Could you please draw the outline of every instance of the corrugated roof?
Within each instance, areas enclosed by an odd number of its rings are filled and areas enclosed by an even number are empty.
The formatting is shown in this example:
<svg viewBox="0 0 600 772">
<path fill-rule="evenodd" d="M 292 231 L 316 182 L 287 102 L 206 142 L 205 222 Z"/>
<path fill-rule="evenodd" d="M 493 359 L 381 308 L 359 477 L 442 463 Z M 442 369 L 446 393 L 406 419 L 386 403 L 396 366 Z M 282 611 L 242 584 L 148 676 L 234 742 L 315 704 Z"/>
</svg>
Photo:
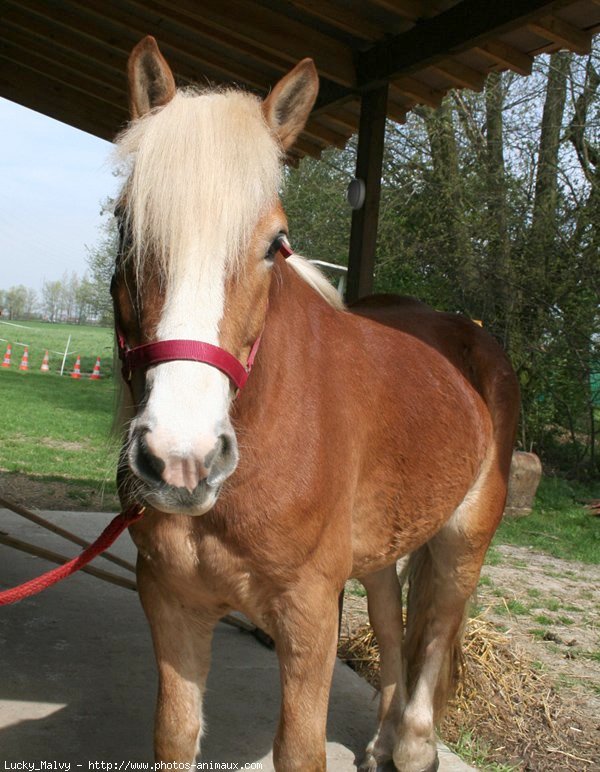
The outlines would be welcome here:
<svg viewBox="0 0 600 772">
<path fill-rule="evenodd" d="M 312 56 L 321 76 L 321 93 L 312 117 L 291 154 L 297 157 L 307 154 L 318 157 L 326 146 L 342 146 L 358 128 L 361 93 L 389 81 L 388 116 L 401 122 L 415 104 L 438 105 L 446 91 L 456 87 L 481 88 L 488 71 L 509 69 L 522 74 L 529 74 L 535 54 L 566 48 L 581 54 L 589 51 L 592 34 L 600 28 L 600 0 L 501 0 L 289 0 L 228 0 L 3 0 L 0 34 L 0 95 L 109 140 L 128 121 L 125 73 L 129 50 L 146 34 L 155 35 L 179 82 L 237 83 L 263 94 L 301 58 Z"/>
</svg>

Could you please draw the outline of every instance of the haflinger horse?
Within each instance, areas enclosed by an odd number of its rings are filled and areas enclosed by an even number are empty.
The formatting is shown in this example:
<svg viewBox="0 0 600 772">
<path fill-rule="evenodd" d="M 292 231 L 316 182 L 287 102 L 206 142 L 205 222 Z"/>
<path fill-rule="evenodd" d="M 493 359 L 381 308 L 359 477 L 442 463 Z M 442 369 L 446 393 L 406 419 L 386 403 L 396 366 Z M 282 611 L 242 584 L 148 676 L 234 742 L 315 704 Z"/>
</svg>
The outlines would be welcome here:
<svg viewBox="0 0 600 772">
<path fill-rule="evenodd" d="M 288 247 L 286 218 L 279 199 L 283 159 L 306 123 L 319 87 L 313 61 L 304 59 L 275 86 L 264 101 L 239 89 L 178 89 L 154 39 L 149 36 L 134 48 L 128 64 L 131 123 L 118 140 L 118 152 L 129 170 L 118 205 L 122 242 L 112 285 L 117 331 L 131 416 L 123 423 L 124 439 L 118 476 L 122 502 L 147 507 L 144 515 L 130 530 L 138 549 L 138 591 L 151 628 L 159 675 L 155 731 L 156 761 L 192 762 L 203 730 L 202 701 L 214 625 L 232 609 L 240 610 L 274 639 L 280 666 L 282 705 L 273 750 L 276 770 L 326 770 L 326 716 L 338 634 L 338 598 L 348 577 L 358 578 L 367 589 L 369 614 L 381 651 L 381 693 L 378 725 L 362 766 L 369 771 L 392 761 L 398 771 L 411 772 L 437 769 L 435 726 L 455 673 L 466 603 L 475 588 L 486 549 L 502 515 L 518 410 L 518 387 L 507 359 L 492 337 L 467 319 L 434 311 L 416 301 L 386 296 L 366 300 L 348 312 L 320 272 Z M 407 619 L 404 625 L 396 560 L 409 554 Z"/>
</svg>

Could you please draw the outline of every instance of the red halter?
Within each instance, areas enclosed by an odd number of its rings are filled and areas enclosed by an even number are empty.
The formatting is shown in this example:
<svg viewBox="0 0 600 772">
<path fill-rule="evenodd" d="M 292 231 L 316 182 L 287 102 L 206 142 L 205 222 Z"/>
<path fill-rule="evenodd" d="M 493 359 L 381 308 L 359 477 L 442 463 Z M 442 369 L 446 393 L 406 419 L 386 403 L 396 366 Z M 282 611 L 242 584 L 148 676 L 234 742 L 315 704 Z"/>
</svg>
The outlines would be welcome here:
<svg viewBox="0 0 600 772">
<path fill-rule="evenodd" d="M 147 367 L 168 361 L 183 360 L 194 361 L 208 364 L 218 369 L 229 377 L 238 391 L 245 385 L 259 347 L 261 336 L 257 338 L 252 347 L 245 367 L 236 357 L 219 347 L 208 343 L 192 340 L 178 339 L 154 342 L 130 348 L 127 344 L 122 333 L 117 329 L 117 338 L 120 358 L 122 362 L 122 373 L 125 380 L 130 382 L 133 370 Z"/>
<path fill-rule="evenodd" d="M 178 339 L 153 342 L 133 347 L 129 347 L 121 330 L 117 327 L 117 339 L 124 380 L 129 382 L 135 369 L 142 369 L 165 362 L 180 360 L 194 361 L 211 365 L 227 375 L 239 392 L 247 380 L 260 344 L 261 335 L 258 336 L 251 349 L 245 366 L 235 357 L 224 349 L 209 343 L 192 340 Z M 282 242 L 279 250 L 285 259 L 294 253 L 286 242 Z"/>
</svg>

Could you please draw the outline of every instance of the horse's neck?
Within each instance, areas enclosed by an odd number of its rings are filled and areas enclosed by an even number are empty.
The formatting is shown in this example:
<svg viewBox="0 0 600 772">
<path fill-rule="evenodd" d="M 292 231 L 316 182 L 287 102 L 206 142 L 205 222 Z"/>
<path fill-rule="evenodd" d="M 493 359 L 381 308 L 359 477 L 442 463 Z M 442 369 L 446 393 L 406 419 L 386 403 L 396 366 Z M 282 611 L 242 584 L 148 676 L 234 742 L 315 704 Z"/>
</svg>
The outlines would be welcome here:
<svg viewBox="0 0 600 772">
<path fill-rule="evenodd" d="M 283 262 L 275 264 L 266 322 L 258 355 L 241 401 L 242 413 L 250 412 L 250 419 L 265 411 L 272 416 L 275 402 L 285 402 L 295 396 L 297 391 L 303 390 L 306 396 L 319 374 L 320 363 L 327 358 L 329 349 L 335 345 L 335 331 L 339 312 L 334 309 L 289 266 Z"/>
</svg>

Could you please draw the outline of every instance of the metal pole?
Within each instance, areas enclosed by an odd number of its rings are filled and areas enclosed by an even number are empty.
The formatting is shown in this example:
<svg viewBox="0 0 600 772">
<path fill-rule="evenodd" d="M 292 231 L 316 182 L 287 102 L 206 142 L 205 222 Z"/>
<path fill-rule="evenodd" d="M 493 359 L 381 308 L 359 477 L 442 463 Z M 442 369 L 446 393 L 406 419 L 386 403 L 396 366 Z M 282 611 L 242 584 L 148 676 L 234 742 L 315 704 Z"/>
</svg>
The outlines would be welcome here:
<svg viewBox="0 0 600 772">
<path fill-rule="evenodd" d="M 69 334 L 69 335 L 65 351 L 63 356 L 60 374 L 62 376 L 64 372 L 65 363 L 71 339 L 71 334 Z"/>
</svg>

